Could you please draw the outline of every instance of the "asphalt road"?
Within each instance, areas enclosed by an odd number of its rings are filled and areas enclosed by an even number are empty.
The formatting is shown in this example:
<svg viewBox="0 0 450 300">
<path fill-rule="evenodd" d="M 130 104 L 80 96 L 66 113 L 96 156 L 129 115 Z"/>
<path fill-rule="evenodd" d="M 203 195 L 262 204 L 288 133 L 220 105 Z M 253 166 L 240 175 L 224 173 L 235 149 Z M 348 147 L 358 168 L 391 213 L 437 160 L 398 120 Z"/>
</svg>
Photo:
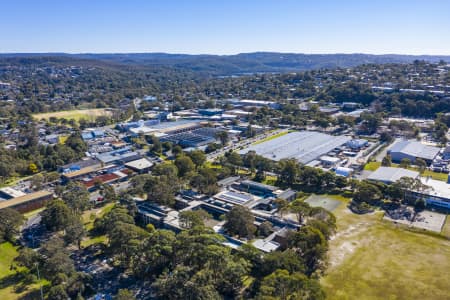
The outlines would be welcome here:
<svg viewBox="0 0 450 300">
<path fill-rule="evenodd" d="M 39 212 L 38 214 L 31 216 L 25 223 L 22 228 L 23 230 L 34 226 L 40 223 L 42 218 Z"/>
<path fill-rule="evenodd" d="M 24 224 L 21 229 L 21 235 L 20 239 L 23 244 L 28 247 L 32 248 L 39 247 L 41 241 L 46 241 L 46 235 L 48 234 L 44 228 L 40 223 L 42 218 L 39 212 L 38 214 L 30 217 Z"/>
</svg>

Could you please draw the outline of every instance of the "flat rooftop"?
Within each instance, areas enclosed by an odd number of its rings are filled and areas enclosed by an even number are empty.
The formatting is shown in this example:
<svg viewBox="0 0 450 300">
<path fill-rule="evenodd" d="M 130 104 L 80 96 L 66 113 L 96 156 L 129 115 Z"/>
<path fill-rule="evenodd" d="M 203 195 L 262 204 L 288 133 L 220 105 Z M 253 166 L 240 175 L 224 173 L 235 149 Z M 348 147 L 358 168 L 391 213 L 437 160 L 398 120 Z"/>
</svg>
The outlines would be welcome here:
<svg viewBox="0 0 450 300">
<path fill-rule="evenodd" d="M 100 182 L 103 184 L 105 184 L 117 179 L 121 177 L 120 176 L 114 173 L 107 173 L 109 174 L 105 174 L 94 177 L 82 182 L 87 188 L 89 188 L 95 186 L 96 182 Z"/>
<path fill-rule="evenodd" d="M 110 163 L 115 161 L 126 160 L 133 157 L 139 157 L 139 154 L 136 152 L 135 151 L 131 152 L 121 153 L 117 153 L 113 151 L 114 152 L 108 152 L 97 155 L 97 159 L 102 162 L 106 164 L 106 163 Z"/>
<path fill-rule="evenodd" d="M 431 188 L 424 192 L 431 196 L 435 196 L 447 199 L 450 199 L 450 184 L 446 183 L 446 182 L 429 178 L 421 177 L 420 179 L 422 183 L 430 187 Z"/>
<path fill-rule="evenodd" d="M 0 209 L 11 207 L 28 202 L 33 200 L 38 199 L 45 197 L 49 197 L 54 193 L 47 191 L 43 190 L 41 191 L 40 191 L 24 195 L 10 200 L 4 201 L 0 201 Z"/>
<path fill-rule="evenodd" d="M 161 122 L 161 123 L 149 126 L 150 127 L 154 129 L 159 130 L 175 128 L 179 126 L 188 125 L 192 125 L 200 122 L 201 121 L 200 119 L 192 120 L 186 120 L 182 119 L 182 120 L 173 121 L 165 122 Z"/>
<path fill-rule="evenodd" d="M 257 239 L 251 244 L 258 249 L 267 253 L 270 252 L 277 250 L 280 246 L 280 244 L 276 242 L 270 240 L 270 241 L 265 240 L 261 239 Z"/>
<path fill-rule="evenodd" d="M 352 138 L 345 136 L 334 136 L 322 133 L 310 131 L 302 131 L 298 132 L 292 132 L 274 139 L 266 141 L 262 143 L 253 145 L 238 152 L 241 154 L 245 154 L 250 151 L 255 151 L 257 154 L 272 160 L 278 161 L 282 159 L 293 158 L 303 164 L 306 164 L 318 158 L 334 149 L 344 144 Z"/>
<path fill-rule="evenodd" d="M 241 178 L 238 176 L 231 176 L 233 177 L 228 177 L 221 180 L 216 183 L 220 186 L 226 186 L 230 185 L 235 182 L 239 180 Z"/>
<path fill-rule="evenodd" d="M 3 187 L 5 188 L 1 188 L 0 191 L 1 192 L 13 198 L 20 197 L 25 195 L 27 194 L 23 192 L 12 188 L 10 187 Z"/>
<path fill-rule="evenodd" d="M 321 156 L 320 159 L 322 162 L 331 163 L 337 163 L 341 160 L 340 159 L 336 157 L 333 157 L 325 155 L 323 156 Z"/>
<path fill-rule="evenodd" d="M 64 169 L 76 168 L 79 170 L 87 167 L 94 166 L 99 164 L 101 163 L 97 160 L 92 158 L 87 158 L 89 159 L 79 160 L 79 161 L 67 164 L 60 167 L 61 169 L 66 170 Z"/>
<path fill-rule="evenodd" d="M 219 193 L 214 196 L 215 199 L 234 204 L 243 205 L 255 199 L 252 195 L 245 193 L 241 193 L 230 191 L 224 191 Z"/>
<path fill-rule="evenodd" d="M 145 158 L 142 158 L 137 160 L 131 161 L 125 164 L 126 167 L 134 168 L 135 169 L 140 170 L 144 169 L 149 168 L 154 164 Z"/>
<path fill-rule="evenodd" d="M 94 172 L 99 170 L 99 167 L 91 166 L 87 167 L 86 167 L 80 170 L 75 171 L 62 174 L 64 175 L 62 176 L 68 179 L 69 179 L 84 175 Z"/>
</svg>

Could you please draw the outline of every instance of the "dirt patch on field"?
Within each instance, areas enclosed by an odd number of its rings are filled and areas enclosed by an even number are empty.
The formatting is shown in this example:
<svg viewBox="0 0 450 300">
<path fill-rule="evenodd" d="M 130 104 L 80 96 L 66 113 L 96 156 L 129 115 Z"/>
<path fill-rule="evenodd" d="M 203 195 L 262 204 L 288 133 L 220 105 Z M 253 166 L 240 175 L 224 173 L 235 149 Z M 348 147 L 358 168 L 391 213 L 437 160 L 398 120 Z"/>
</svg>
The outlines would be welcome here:
<svg viewBox="0 0 450 300">
<path fill-rule="evenodd" d="M 444 299 L 448 299 L 450 277 L 446 276 L 450 262 L 450 241 L 426 234 L 413 232 L 406 230 L 402 226 L 383 221 L 381 212 L 363 215 L 354 214 L 344 205 L 339 207 L 333 212 L 337 218 L 337 233 L 330 239 L 328 255 L 328 267 L 324 276 L 321 281 L 329 299 Z"/>
<path fill-rule="evenodd" d="M 338 225 L 338 230 L 336 234 L 330 238 L 330 250 L 328 253 L 328 259 L 329 267 L 335 267 L 342 263 L 342 262 L 358 248 L 366 244 L 371 239 L 366 236 L 367 232 L 373 224 L 373 222 L 365 221 L 361 221 L 347 227 L 341 228 L 340 229 Z M 352 214 L 347 208 L 345 213 Z"/>
</svg>

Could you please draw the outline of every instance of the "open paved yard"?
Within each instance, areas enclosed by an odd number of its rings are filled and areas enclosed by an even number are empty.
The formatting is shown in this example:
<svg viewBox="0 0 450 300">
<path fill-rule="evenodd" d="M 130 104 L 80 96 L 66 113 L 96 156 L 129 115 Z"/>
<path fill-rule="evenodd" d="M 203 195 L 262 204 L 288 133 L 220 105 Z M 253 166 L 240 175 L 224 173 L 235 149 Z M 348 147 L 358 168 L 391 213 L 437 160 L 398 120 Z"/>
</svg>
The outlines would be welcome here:
<svg viewBox="0 0 450 300">
<path fill-rule="evenodd" d="M 419 228 L 420 228 L 435 232 L 440 233 L 442 229 L 446 219 L 446 215 L 434 212 L 428 211 L 419 212 L 412 223 L 412 226 Z"/>
<path fill-rule="evenodd" d="M 391 222 L 405 225 L 438 233 L 442 231 L 446 219 L 446 215 L 440 213 L 428 211 L 419 212 L 416 216 L 412 207 L 401 206 L 403 207 L 384 215 L 383 219 Z"/>
</svg>

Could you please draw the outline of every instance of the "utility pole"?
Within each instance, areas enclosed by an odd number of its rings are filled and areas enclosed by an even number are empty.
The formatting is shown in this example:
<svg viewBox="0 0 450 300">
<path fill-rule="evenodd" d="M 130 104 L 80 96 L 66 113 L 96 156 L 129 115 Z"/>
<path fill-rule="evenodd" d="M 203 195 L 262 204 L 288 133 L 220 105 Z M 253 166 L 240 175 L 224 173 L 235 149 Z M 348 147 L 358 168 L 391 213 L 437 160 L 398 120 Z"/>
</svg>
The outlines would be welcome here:
<svg viewBox="0 0 450 300">
<path fill-rule="evenodd" d="M 43 290 L 42 283 L 41 281 L 39 268 L 38 263 L 34 264 L 36 265 L 38 278 L 40 286 L 40 294 L 41 300 L 44 300 L 43 294 Z"/>
</svg>

